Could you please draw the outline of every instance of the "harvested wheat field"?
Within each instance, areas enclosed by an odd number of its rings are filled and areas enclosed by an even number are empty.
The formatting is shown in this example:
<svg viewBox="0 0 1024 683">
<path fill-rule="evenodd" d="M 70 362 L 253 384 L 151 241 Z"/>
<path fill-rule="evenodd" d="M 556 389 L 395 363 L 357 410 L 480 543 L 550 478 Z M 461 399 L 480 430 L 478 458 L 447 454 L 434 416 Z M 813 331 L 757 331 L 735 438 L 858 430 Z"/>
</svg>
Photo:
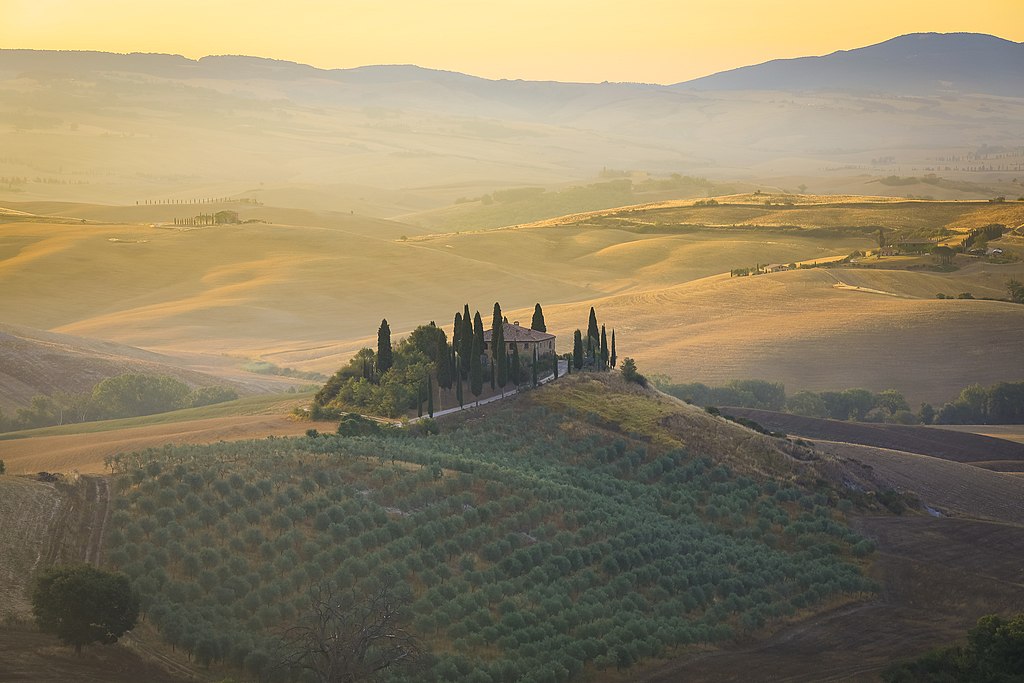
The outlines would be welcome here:
<svg viewBox="0 0 1024 683">
<path fill-rule="evenodd" d="M 783 382 L 791 393 L 803 389 L 817 391 L 861 387 L 877 391 L 893 387 L 905 393 L 912 406 L 924 401 L 940 404 L 956 397 L 964 386 L 1024 379 L 1024 367 L 1005 362 L 1018 354 L 1024 329 L 1024 306 L 991 301 L 916 299 L 880 295 L 834 288 L 837 278 L 847 278 L 846 270 L 812 269 L 741 278 L 717 276 L 654 291 L 612 296 L 592 302 L 545 307 L 548 327 L 565 339 L 576 327 L 585 327 L 590 304 L 595 306 L 601 321 L 616 329 L 619 357 L 634 356 L 641 372 L 662 373 L 677 381 L 721 384 L 731 379 L 756 378 Z"/>
<path fill-rule="evenodd" d="M 212 418 L 88 433 L 79 433 L 50 436 L 38 436 L 0 441 L 0 458 L 5 461 L 8 472 L 15 474 L 25 474 L 43 471 L 59 472 L 100 473 L 105 472 L 104 459 L 114 454 L 158 447 L 168 444 L 197 444 L 300 435 L 312 428 L 330 432 L 336 427 L 335 423 L 317 423 L 296 421 L 280 415 L 250 415 Z"/>
</svg>

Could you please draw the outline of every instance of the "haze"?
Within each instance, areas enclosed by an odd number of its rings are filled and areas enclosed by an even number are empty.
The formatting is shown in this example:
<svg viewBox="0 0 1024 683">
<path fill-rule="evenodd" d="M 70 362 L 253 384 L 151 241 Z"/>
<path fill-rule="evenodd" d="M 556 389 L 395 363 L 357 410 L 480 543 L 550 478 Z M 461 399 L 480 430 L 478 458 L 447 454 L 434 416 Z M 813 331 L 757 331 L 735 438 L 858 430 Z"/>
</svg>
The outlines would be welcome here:
<svg viewBox="0 0 1024 683">
<path fill-rule="evenodd" d="M 1024 20 L 1018 0 L 983 0 L 971 3 L 948 0 L 923 3 L 897 3 L 875 0 L 827 7 L 813 0 L 770 2 L 758 0 L 689 3 L 672 0 L 653 0 L 640 6 L 622 2 L 583 0 L 493 2 L 395 0 L 387 2 L 333 2 L 329 1 L 261 2 L 188 0 L 133 2 L 118 0 L 3 0 L 0 4 L 0 47 L 15 48 L 171 53 L 196 58 L 212 54 L 246 54 L 300 62 L 324 68 L 348 68 L 370 64 L 412 64 L 494 78 L 595 82 L 606 81 L 672 83 L 771 59 L 820 54 L 872 44 L 903 33 L 966 31 L 999 35 L 1018 42 L 1024 40 Z"/>
</svg>

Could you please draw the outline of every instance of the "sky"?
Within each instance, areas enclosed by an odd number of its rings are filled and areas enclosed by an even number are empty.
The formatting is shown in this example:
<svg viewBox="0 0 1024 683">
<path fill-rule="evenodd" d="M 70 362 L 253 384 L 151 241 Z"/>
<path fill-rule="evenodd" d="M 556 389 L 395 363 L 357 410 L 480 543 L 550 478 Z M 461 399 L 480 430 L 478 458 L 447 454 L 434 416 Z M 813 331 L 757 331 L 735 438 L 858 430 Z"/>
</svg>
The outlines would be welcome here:
<svg viewBox="0 0 1024 683">
<path fill-rule="evenodd" d="M 673 83 L 767 60 L 821 54 L 873 44 L 908 32 L 986 32 L 1017 42 L 1024 42 L 1024 0 L 859 0 L 855 3 L 812 0 L 650 0 L 635 2 L 615 0 L 0 0 L 0 48 L 18 48 L 173 53 L 195 58 L 213 54 L 242 54 L 301 62 L 324 68 L 348 68 L 371 64 L 412 64 L 494 78 L 596 82 L 615 81 Z"/>
</svg>

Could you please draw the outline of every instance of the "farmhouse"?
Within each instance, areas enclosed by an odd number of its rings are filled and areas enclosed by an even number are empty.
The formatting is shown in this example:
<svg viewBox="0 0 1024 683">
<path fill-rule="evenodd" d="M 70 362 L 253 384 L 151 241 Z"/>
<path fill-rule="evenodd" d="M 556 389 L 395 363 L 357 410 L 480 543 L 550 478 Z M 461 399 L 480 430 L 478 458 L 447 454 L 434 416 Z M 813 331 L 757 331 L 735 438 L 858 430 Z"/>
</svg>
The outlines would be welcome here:
<svg viewBox="0 0 1024 683">
<path fill-rule="evenodd" d="M 512 323 L 504 322 L 503 327 L 504 340 L 508 352 L 511 353 L 514 347 L 518 348 L 519 353 L 521 357 L 531 355 L 535 349 L 538 355 L 555 354 L 555 335 L 527 328 L 521 327 L 518 322 Z M 492 331 L 487 328 L 484 332 L 484 343 L 485 351 L 491 351 Z"/>
</svg>

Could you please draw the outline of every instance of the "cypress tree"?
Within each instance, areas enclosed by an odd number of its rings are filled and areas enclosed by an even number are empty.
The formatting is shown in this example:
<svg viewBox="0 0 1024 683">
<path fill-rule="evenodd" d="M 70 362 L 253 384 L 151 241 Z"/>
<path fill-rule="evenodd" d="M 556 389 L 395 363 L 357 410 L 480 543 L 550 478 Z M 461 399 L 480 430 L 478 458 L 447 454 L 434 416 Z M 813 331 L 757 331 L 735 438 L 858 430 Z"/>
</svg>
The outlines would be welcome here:
<svg viewBox="0 0 1024 683">
<path fill-rule="evenodd" d="M 433 418 L 434 414 L 434 407 L 433 390 L 432 377 L 428 376 L 428 406 L 427 408 L 429 417 Z"/>
<path fill-rule="evenodd" d="M 461 365 L 462 369 L 462 379 L 468 379 L 470 368 L 470 361 L 473 339 L 473 324 L 468 305 L 466 303 L 462 318 L 462 330 L 460 334 L 460 343 L 459 354 L 462 359 Z"/>
<path fill-rule="evenodd" d="M 587 336 L 596 342 L 599 338 L 599 328 L 594 307 L 591 307 L 589 316 Z"/>
<path fill-rule="evenodd" d="M 464 405 L 463 384 L 461 368 L 461 358 L 456 358 L 456 368 L 457 370 L 455 378 L 456 386 L 456 397 L 461 409 Z"/>
<path fill-rule="evenodd" d="M 498 386 L 503 389 L 507 382 L 507 361 L 504 334 L 504 322 L 499 303 L 495 302 L 492 323 L 491 359 L 492 363 L 492 390 L 494 386 L 493 381 L 496 380 Z"/>
<path fill-rule="evenodd" d="M 437 352 L 436 369 L 439 388 L 447 389 L 451 387 L 451 376 L 452 372 L 451 365 L 451 356 L 447 342 L 440 336 L 438 336 L 437 343 Z"/>
<path fill-rule="evenodd" d="M 612 368 L 616 367 L 617 362 L 616 347 L 615 335 L 615 331 L 613 328 L 611 339 L 610 360 L 610 364 Z"/>
<path fill-rule="evenodd" d="M 484 347 L 484 330 L 482 322 L 482 318 L 479 311 L 476 311 L 473 321 L 473 327 L 472 344 L 476 345 L 479 354 L 482 355 Z"/>
<path fill-rule="evenodd" d="M 392 367 L 393 361 L 393 355 L 390 334 L 390 329 L 387 320 L 383 319 L 378 332 L 377 367 L 378 373 L 382 375 Z"/>
<path fill-rule="evenodd" d="M 553 378 L 557 380 L 559 377 L 559 359 L 556 353 L 553 357 Z"/>
<path fill-rule="evenodd" d="M 532 386 L 535 387 L 538 385 L 538 359 L 536 346 L 533 351 L 532 366 Z"/>
<path fill-rule="evenodd" d="M 457 351 L 461 348 L 460 343 L 462 328 L 462 317 L 461 312 L 457 312 L 454 319 L 452 339 L 452 346 Z"/>
<path fill-rule="evenodd" d="M 574 331 L 573 352 L 573 364 L 576 370 L 583 368 L 583 348 L 581 331 L 578 329 Z"/>
<path fill-rule="evenodd" d="M 470 358 L 470 390 L 478 402 L 483 389 L 483 372 L 481 358 L 483 354 L 482 333 L 482 324 L 479 313 L 476 314 L 476 322 L 479 323 L 480 335 L 472 335 L 472 346 Z"/>
<path fill-rule="evenodd" d="M 517 389 L 520 382 L 520 373 L 521 367 L 518 348 L 518 345 L 513 345 L 511 367 L 511 378 Z"/>
<path fill-rule="evenodd" d="M 546 333 L 546 326 L 541 305 L 536 303 L 531 324 L 531 329 Z"/>
<path fill-rule="evenodd" d="M 601 367 L 603 370 L 607 370 L 609 366 L 609 349 L 605 326 L 601 325 L 601 345 L 600 349 L 601 359 Z"/>
<path fill-rule="evenodd" d="M 571 352 L 566 354 L 567 366 L 567 374 L 570 375 L 572 374 L 573 364 L 572 360 L 572 356 Z"/>
<path fill-rule="evenodd" d="M 421 383 L 417 390 L 417 417 L 421 418 L 423 415 L 423 387 Z"/>
</svg>

